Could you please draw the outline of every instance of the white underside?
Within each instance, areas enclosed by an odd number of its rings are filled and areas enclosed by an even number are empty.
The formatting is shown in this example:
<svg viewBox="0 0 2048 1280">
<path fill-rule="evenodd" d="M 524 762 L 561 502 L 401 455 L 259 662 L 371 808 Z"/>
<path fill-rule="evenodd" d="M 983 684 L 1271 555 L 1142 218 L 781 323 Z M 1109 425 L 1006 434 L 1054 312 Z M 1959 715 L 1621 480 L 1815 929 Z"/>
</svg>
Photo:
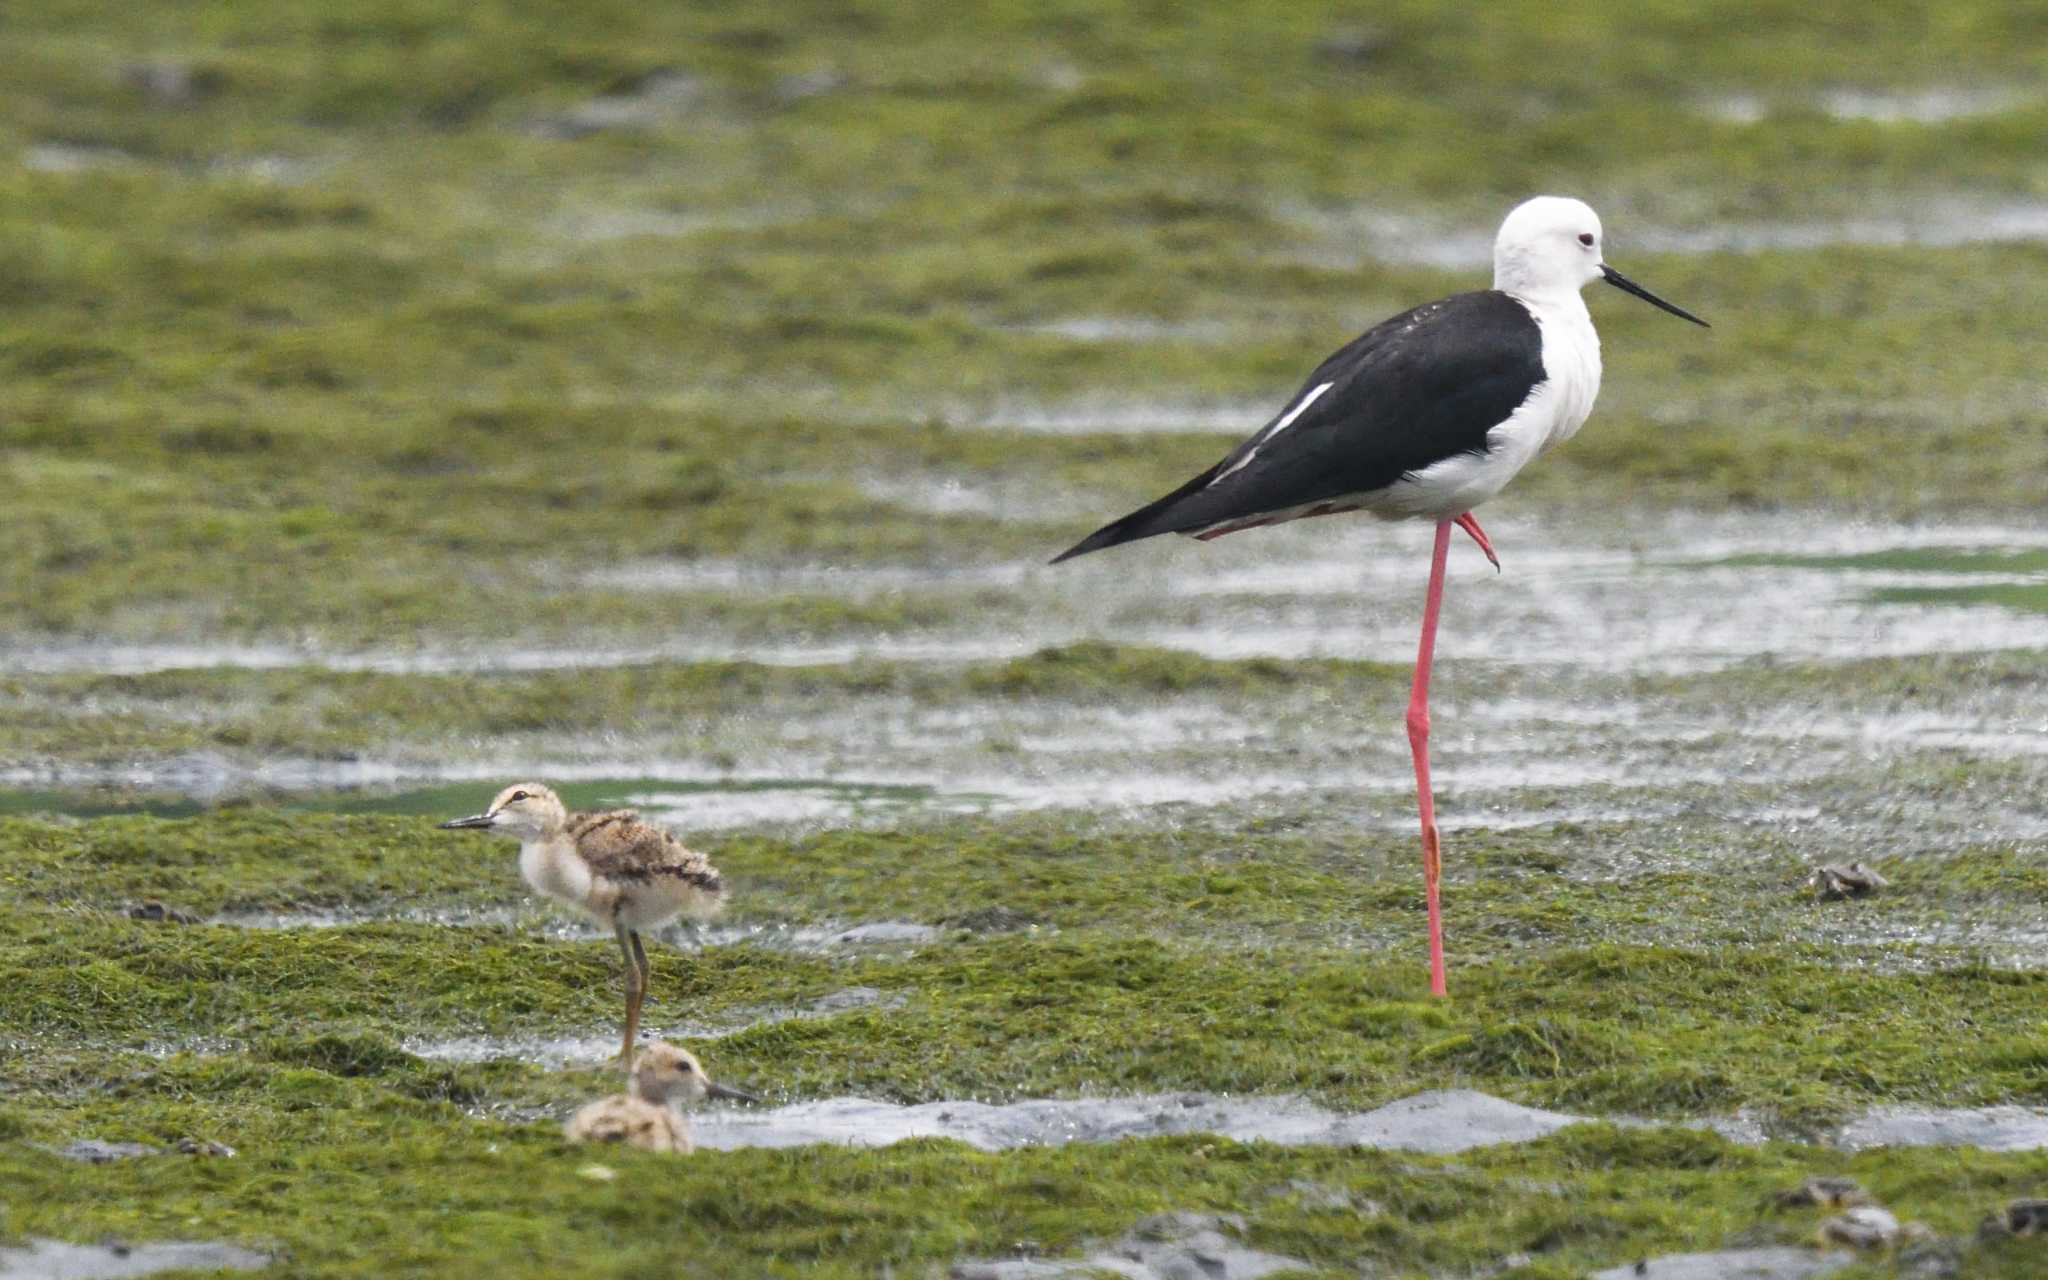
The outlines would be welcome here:
<svg viewBox="0 0 2048 1280">
<path fill-rule="evenodd" d="M 1589 415 L 1598 392 L 1602 373 L 1598 338 L 1581 298 L 1573 293 L 1536 299 L 1516 296 L 1529 309 L 1542 331 L 1545 378 L 1508 417 L 1489 431 L 1487 452 L 1457 455 L 1408 474 L 1386 488 L 1223 522 L 1190 533 L 1198 538 L 1319 515 L 1359 510 L 1386 519 L 1450 519 L 1470 511 L 1498 494 L 1522 468 L 1578 431 Z"/>
<path fill-rule="evenodd" d="M 597 914 L 591 907 L 593 877 L 587 864 L 575 854 L 567 841 L 522 842 L 520 860 L 521 877 L 536 891 L 565 905 Z"/>
<path fill-rule="evenodd" d="M 587 914 L 605 928 L 620 924 L 632 931 L 652 930 L 684 914 L 700 919 L 715 915 L 721 904 L 717 896 L 709 895 L 681 876 L 659 875 L 627 883 L 595 874 L 567 837 L 551 841 L 521 842 L 520 874 L 534 891 Z"/>
</svg>

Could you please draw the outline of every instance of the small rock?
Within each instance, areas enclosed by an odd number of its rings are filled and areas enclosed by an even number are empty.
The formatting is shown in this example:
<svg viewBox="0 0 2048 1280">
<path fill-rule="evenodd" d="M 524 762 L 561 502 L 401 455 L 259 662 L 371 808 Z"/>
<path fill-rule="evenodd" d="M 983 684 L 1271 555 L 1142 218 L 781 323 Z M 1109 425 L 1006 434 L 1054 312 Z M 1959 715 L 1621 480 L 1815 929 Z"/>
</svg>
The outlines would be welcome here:
<svg viewBox="0 0 2048 1280">
<path fill-rule="evenodd" d="M 1870 1203 L 1870 1199 L 1854 1178 L 1840 1176 L 1807 1178 L 1800 1186 L 1777 1194 L 1773 1202 L 1780 1208 L 1815 1207 L 1842 1208 Z"/>
<path fill-rule="evenodd" d="M 1820 897 L 1831 900 L 1865 896 L 1887 886 L 1889 882 L 1874 870 L 1859 862 L 1846 864 L 1830 864 L 1818 868 L 1809 879 L 1809 883 Z"/>
<path fill-rule="evenodd" d="M 120 70 L 122 84 L 138 92 L 158 106 L 181 108 L 192 106 L 217 93 L 225 85 L 225 76 L 214 68 L 201 68 L 179 61 L 161 60 L 127 65 Z"/>
<path fill-rule="evenodd" d="M 1987 1216 L 1980 1225 L 1978 1235 L 1986 1240 L 2009 1236 L 2027 1236 L 2048 1235 L 2048 1199 L 2019 1199 L 2009 1203 L 2004 1210 Z"/>
<path fill-rule="evenodd" d="M 526 131 L 537 136 L 560 140 L 575 140 L 602 132 L 652 129 L 680 118 L 704 93 L 704 83 L 696 76 L 673 70 L 657 70 L 618 91 L 593 98 L 575 106 L 530 122 Z"/>
<path fill-rule="evenodd" d="M 1334 28 L 1315 43 L 1313 50 L 1316 59 L 1330 64 L 1359 67 L 1372 63 L 1393 44 L 1392 35 L 1384 28 L 1368 24 Z"/>
<path fill-rule="evenodd" d="M 1954 1280 L 1962 1274 L 1961 1251 L 1955 1244 L 1937 1239 L 1929 1239 L 1912 1243 L 1900 1252 L 1897 1263 L 1897 1274 L 1907 1280 Z"/>
<path fill-rule="evenodd" d="M 833 93 L 845 88 L 851 83 L 851 78 L 841 70 L 830 66 L 803 73 L 784 76 L 776 81 L 773 90 L 774 98 L 785 105 Z"/>
<path fill-rule="evenodd" d="M 1051 61 L 1038 65 L 1033 78 L 1041 87 L 1058 93 L 1072 93 L 1081 89 L 1087 82 L 1087 75 L 1077 66 L 1067 61 Z"/>
<path fill-rule="evenodd" d="M 150 899 L 128 908 L 127 913 L 128 918 L 141 921 L 187 925 L 197 924 L 201 922 L 199 917 L 168 906 L 160 900 Z"/>
<path fill-rule="evenodd" d="M 2010 1202 L 2005 1211 L 2006 1225 L 2012 1234 L 2020 1236 L 2048 1235 L 2048 1199 L 2021 1199 Z"/>
<path fill-rule="evenodd" d="M 941 923 L 949 927 L 976 933 L 1000 933 L 1020 931 L 1037 927 L 1042 922 L 1040 918 L 1010 907 L 998 905 L 971 910 L 960 914 L 941 918 Z"/>
<path fill-rule="evenodd" d="M 1822 1222 L 1818 1235 L 1824 1244 L 1842 1244 L 1858 1249 L 1888 1248 L 1897 1243 L 1901 1235 L 1901 1227 L 1896 1217 L 1886 1209 L 1873 1204 L 1865 1204 L 1850 1208 L 1847 1212 Z"/>
<path fill-rule="evenodd" d="M 218 1142 L 187 1137 L 182 1137 L 175 1143 L 175 1151 L 184 1155 L 220 1158 L 233 1158 L 236 1154 L 234 1149 Z"/>
</svg>

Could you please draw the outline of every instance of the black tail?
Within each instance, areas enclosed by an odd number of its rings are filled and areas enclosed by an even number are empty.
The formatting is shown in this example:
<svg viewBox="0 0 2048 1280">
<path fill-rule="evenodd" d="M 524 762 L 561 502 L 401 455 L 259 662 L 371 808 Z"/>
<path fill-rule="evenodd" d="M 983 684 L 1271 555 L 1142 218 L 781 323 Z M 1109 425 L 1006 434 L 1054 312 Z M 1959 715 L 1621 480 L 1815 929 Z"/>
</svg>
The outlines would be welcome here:
<svg viewBox="0 0 2048 1280">
<path fill-rule="evenodd" d="M 1176 519 L 1173 510 L 1186 497 L 1205 488 L 1221 468 L 1220 462 L 1169 494 L 1097 530 L 1049 561 L 1056 564 L 1075 557 L 1136 540 L 1200 527 L 1209 521 L 1191 521 L 1185 518 Z"/>
</svg>

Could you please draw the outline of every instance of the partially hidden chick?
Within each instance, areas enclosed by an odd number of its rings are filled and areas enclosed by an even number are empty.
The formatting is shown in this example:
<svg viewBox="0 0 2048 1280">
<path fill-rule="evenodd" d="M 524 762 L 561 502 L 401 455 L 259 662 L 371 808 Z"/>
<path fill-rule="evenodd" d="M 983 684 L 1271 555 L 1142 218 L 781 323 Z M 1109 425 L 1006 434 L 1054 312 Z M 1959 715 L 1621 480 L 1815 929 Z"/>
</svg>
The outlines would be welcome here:
<svg viewBox="0 0 2048 1280">
<path fill-rule="evenodd" d="M 627 1093 L 604 1098 L 582 1106 L 565 1124 L 564 1133 L 569 1141 L 623 1143 L 641 1150 L 687 1155 L 694 1149 L 684 1108 L 711 1096 L 758 1102 L 751 1094 L 711 1082 L 692 1053 L 664 1041 L 655 1041 L 639 1053 L 629 1077 Z"/>
</svg>

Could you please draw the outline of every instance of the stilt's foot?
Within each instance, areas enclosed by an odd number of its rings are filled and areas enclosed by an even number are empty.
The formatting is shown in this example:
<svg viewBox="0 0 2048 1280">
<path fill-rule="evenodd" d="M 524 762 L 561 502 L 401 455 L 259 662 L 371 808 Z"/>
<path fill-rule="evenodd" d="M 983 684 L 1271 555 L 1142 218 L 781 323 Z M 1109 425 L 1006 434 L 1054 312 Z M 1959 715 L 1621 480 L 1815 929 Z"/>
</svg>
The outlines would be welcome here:
<svg viewBox="0 0 2048 1280">
<path fill-rule="evenodd" d="M 1454 523 L 1472 538 L 1498 572 L 1501 568 L 1501 563 L 1488 537 L 1471 512 L 1456 517 Z"/>
</svg>

